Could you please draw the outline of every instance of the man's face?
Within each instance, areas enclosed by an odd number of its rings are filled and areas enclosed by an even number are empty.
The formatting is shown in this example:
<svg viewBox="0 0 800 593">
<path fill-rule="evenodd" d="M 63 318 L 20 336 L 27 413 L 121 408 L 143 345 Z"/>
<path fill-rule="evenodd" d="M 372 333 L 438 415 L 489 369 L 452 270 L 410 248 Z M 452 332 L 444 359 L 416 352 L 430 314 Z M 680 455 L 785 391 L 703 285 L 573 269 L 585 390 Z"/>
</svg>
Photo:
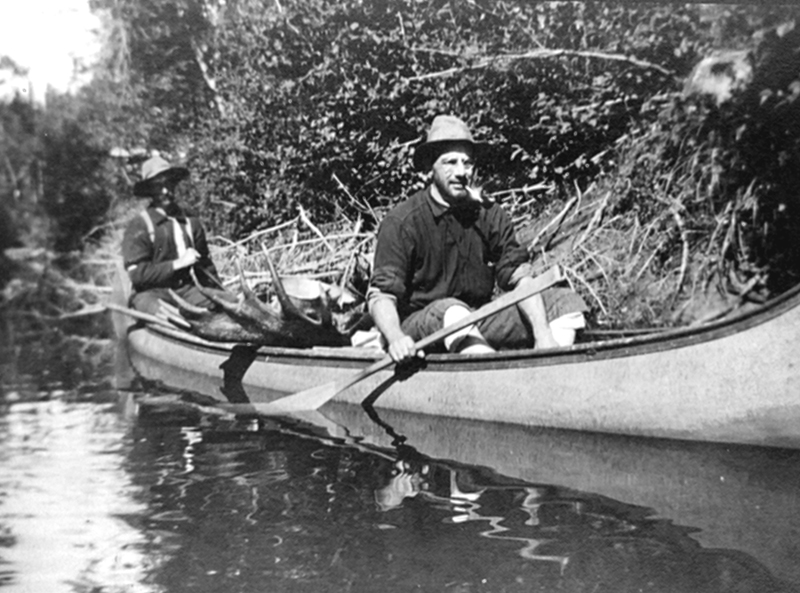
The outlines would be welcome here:
<svg viewBox="0 0 800 593">
<path fill-rule="evenodd" d="M 437 157 L 432 166 L 433 176 L 433 181 L 443 198 L 450 204 L 454 204 L 470 199 L 466 188 L 472 181 L 474 166 L 472 145 L 468 143 L 457 142 L 448 145 L 442 153 Z"/>
<path fill-rule="evenodd" d="M 158 178 L 152 181 L 153 192 L 152 199 L 152 204 L 156 207 L 162 208 L 167 214 L 171 215 L 179 213 L 180 209 L 176 201 L 175 190 L 177 183 L 175 180 L 167 178 L 160 179 Z"/>
</svg>

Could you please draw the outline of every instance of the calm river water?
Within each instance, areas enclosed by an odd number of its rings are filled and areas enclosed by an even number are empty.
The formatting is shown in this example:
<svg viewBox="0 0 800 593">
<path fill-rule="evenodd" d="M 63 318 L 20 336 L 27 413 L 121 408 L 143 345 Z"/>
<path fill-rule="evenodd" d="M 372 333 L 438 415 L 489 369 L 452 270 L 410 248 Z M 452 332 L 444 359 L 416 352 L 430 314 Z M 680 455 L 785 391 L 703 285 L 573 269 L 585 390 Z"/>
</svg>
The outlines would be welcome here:
<svg viewBox="0 0 800 593">
<path fill-rule="evenodd" d="M 0 588 L 12 592 L 243 592 L 280 591 L 441 592 L 764 592 L 800 591 L 800 451 L 703 445 L 515 428 L 332 406 L 302 418 L 244 419 L 141 404 L 150 395 L 168 396 L 153 385 L 117 392 L 103 346 L 84 346 L 79 358 L 70 349 L 20 338 L 4 341 L 0 382 Z"/>
</svg>

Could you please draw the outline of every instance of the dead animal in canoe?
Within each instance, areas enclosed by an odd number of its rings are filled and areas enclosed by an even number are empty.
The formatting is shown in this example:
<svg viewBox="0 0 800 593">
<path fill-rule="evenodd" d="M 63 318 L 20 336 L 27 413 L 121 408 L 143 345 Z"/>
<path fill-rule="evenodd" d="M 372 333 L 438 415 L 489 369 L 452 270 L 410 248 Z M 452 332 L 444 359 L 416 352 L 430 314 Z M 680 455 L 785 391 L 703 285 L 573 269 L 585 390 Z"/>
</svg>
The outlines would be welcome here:
<svg viewBox="0 0 800 593">
<path fill-rule="evenodd" d="M 191 327 L 192 333 L 207 340 L 248 344 L 260 346 L 279 346 L 301 348 L 316 346 L 341 346 L 350 345 L 350 336 L 366 322 L 365 314 L 355 311 L 349 313 L 341 324 L 334 323 L 331 295 L 322 283 L 305 278 L 286 278 L 282 280 L 277 274 L 271 261 L 267 258 L 277 302 L 275 306 L 262 301 L 248 285 L 240 269 L 241 293 L 237 295 L 228 291 L 198 286 L 201 291 L 218 306 L 211 310 L 189 304 L 173 292 L 171 293 L 181 314 Z M 293 294 L 288 294 L 284 283 L 289 284 Z"/>
</svg>

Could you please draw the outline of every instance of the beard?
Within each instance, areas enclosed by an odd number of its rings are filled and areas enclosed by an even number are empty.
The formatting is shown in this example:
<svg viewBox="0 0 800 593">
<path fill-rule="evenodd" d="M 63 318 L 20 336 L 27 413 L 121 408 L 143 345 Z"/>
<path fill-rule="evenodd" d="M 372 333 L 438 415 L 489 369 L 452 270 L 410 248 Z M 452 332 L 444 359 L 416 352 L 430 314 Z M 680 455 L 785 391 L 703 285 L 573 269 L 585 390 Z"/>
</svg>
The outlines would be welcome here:
<svg viewBox="0 0 800 593">
<path fill-rule="evenodd" d="M 183 217 L 183 211 L 181 207 L 174 201 L 170 201 L 170 202 L 164 205 L 163 208 L 165 212 L 168 216 L 177 217 Z"/>
<path fill-rule="evenodd" d="M 183 217 L 184 215 L 183 209 L 181 208 L 173 196 L 160 195 L 153 198 L 151 205 L 153 207 L 162 209 L 168 217 Z"/>
</svg>

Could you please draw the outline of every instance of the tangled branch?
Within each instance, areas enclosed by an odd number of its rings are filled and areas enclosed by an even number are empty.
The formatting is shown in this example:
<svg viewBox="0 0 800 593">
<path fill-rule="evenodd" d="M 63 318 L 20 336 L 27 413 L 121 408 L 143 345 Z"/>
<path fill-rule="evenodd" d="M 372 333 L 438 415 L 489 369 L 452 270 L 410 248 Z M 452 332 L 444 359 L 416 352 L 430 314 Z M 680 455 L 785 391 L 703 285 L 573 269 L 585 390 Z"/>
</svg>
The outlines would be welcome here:
<svg viewBox="0 0 800 593">
<path fill-rule="evenodd" d="M 641 68 L 653 69 L 667 76 L 674 76 L 673 72 L 660 65 L 630 56 L 593 51 L 568 50 L 564 49 L 549 49 L 543 48 L 520 54 L 508 54 L 481 58 L 475 63 L 412 77 L 405 78 L 406 83 L 450 76 L 462 72 L 486 68 L 498 62 L 531 59 L 551 59 L 561 57 L 574 57 L 625 62 Z M 437 53 L 456 57 L 452 52 L 441 52 L 424 48 L 411 48 L 414 52 Z"/>
</svg>

